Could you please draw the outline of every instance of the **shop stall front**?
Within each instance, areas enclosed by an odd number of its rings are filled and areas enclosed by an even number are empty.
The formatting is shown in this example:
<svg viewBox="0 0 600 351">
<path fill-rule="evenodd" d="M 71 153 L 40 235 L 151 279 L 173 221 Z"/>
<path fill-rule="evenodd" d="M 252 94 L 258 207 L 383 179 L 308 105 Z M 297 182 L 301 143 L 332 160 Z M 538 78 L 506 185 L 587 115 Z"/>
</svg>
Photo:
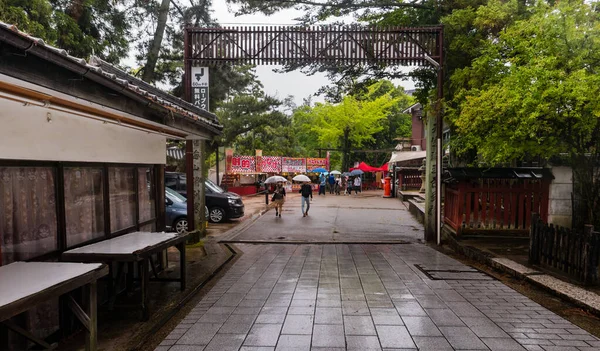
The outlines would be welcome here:
<svg viewBox="0 0 600 351">
<path fill-rule="evenodd" d="M 86 61 L 72 56 L 20 31 L 15 27 L 0 22 L 0 179 L 0 266 L 7 266 L 18 261 L 33 261 L 44 263 L 59 260 L 65 251 L 137 231 L 155 232 L 163 230 L 165 225 L 164 170 L 166 159 L 165 140 L 209 139 L 220 133 L 221 129 L 216 116 L 163 92 L 124 73 L 97 58 Z M 59 298 L 56 294 L 49 299 L 8 320 L 12 324 L 31 332 L 40 340 L 52 335 L 69 335 L 68 320 L 61 317 L 65 311 L 59 307 Z M 0 350 L 22 350 L 30 346 L 19 334 L 0 325 Z M 105 285 L 98 283 L 98 303 L 103 301 Z M 17 278 L 12 284 L 22 284 L 27 279 Z"/>
</svg>

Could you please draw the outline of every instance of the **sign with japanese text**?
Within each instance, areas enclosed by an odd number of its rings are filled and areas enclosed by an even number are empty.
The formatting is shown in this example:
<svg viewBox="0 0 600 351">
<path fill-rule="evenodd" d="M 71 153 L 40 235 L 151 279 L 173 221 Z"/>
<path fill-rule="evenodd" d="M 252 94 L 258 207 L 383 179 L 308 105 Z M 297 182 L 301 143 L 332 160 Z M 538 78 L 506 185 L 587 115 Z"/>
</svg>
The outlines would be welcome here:
<svg viewBox="0 0 600 351">
<path fill-rule="evenodd" d="M 209 109 L 209 71 L 208 67 L 191 67 L 191 82 L 192 94 L 191 98 L 193 104 L 198 107 L 208 111 Z"/>
<path fill-rule="evenodd" d="M 328 169 L 327 164 L 327 159 L 325 158 L 307 158 L 306 160 L 306 164 L 307 170 L 311 170 L 320 167 Z"/>
<path fill-rule="evenodd" d="M 232 165 L 233 153 L 233 149 L 227 148 L 229 149 L 225 149 L 226 163 L 226 173 L 231 173 L 232 171 Z"/>
<path fill-rule="evenodd" d="M 262 169 L 262 150 L 258 149 L 256 149 L 255 152 L 256 157 L 255 160 L 255 169 L 257 173 L 259 172 L 263 172 Z"/>
<path fill-rule="evenodd" d="M 233 173 L 255 173 L 255 156 L 233 156 L 232 159 L 231 169 Z"/>
<path fill-rule="evenodd" d="M 306 172 L 306 159 L 304 158 L 291 158 L 283 157 L 282 160 L 282 172 L 295 173 L 302 173 Z"/>
<path fill-rule="evenodd" d="M 282 168 L 282 164 L 281 162 L 282 158 L 277 156 L 264 156 L 262 157 L 261 168 L 261 172 L 270 173 L 280 173 Z"/>
</svg>

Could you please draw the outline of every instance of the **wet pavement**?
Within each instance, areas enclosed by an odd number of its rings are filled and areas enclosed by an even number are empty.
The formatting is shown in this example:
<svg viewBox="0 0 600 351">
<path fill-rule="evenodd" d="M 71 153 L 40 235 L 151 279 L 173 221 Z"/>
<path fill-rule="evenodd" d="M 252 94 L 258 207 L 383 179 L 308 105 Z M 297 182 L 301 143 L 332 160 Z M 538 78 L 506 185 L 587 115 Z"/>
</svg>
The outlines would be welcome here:
<svg viewBox="0 0 600 351">
<path fill-rule="evenodd" d="M 400 243 L 406 241 L 415 241 L 423 236 L 422 225 L 410 215 L 407 208 L 398 199 L 383 199 L 380 191 L 368 191 L 356 196 L 333 195 L 319 196 L 314 196 L 310 209 L 308 217 L 302 217 L 300 194 L 288 194 L 281 217 L 275 217 L 275 212 L 271 210 L 252 225 L 228 240 L 232 242 L 310 242 L 327 243 L 350 242 L 366 243 L 377 242 Z"/>
<path fill-rule="evenodd" d="M 254 240 L 259 244 L 236 244 L 236 249 L 243 253 L 235 263 L 156 349 L 160 351 L 205 350 L 467 350 L 600 350 L 600 340 L 489 276 L 463 264 L 417 241 L 422 233 L 404 229 L 414 225 L 408 213 L 397 200 L 369 196 L 318 201 L 311 211 L 311 216 L 324 215 L 315 226 L 300 215 L 300 210 L 288 201 L 282 218 L 275 218 L 270 211 L 238 235 Z M 304 232 L 306 244 L 265 244 L 259 242 L 278 233 L 273 226 L 297 240 Z M 356 228 L 363 230 L 365 243 L 343 244 L 344 237 L 355 239 L 360 232 Z M 403 239 L 403 243 L 368 244 L 365 239 L 379 241 Z M 396 218 L 383 220 L 375 214 L 384 211 L 393 212 Z M 374 207 L 378 209 L 366 216 L 356 215 Z M 351 234 L 347 236 L 330 237 L 334 231 Z M 321 231 L 321 227 L 322 222 L 329 223 L 329 231 Z M 334 244 L 313 244 L 312 240 L 321 242 L 340 241 Z M 344 225 L 339 225 L 338 218 L 343 218 Z"/>
</svg>

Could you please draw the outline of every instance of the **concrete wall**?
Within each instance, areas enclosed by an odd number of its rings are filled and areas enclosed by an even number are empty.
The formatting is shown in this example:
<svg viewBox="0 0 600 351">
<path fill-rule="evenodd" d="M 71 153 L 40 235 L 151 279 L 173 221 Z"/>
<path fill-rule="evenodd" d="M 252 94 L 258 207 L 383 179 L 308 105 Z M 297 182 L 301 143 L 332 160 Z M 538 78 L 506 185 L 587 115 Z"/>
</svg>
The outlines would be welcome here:
<svg viewBox="0 0 600 351">
<path fill-rule="evenodd" d="M 573 175 L 570 167 L 556 166 L 552 168 L 552 172 L 555 178 L 550 185 L 549 196 L 549 213 L 548 222 L 554 224 L 570 228 L 572 224 L 572 203 L 571 196 L 573 189 Z"/>
<path fill-rule="evenodd" d="M 161 135 L 133 129 L 120 125 L 112 124 L 69 113 L 31 105 L 25 107 L 23 103 L 4 99 L 0 99 L 0 159 L 94 162 L 166 164 L 166 137 Z"/>
</svg>

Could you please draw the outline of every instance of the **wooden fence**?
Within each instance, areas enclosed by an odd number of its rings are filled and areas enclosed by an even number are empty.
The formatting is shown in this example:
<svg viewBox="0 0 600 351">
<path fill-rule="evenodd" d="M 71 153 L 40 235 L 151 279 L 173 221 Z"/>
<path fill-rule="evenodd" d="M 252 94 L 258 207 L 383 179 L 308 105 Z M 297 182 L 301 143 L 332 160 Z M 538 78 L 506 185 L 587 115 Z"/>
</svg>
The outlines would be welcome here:
<svg viewBox="0 0 600 351">
<path fill-rule="evenodd" d="M 543 220 L 547 220 L 548 210 L 549 181 L 545 180 L 490 178 L 480 178 L 446 185 L 444 203 L 444 222 L 452 227 L 458 235 L 468 231 L 497 231 L 527 234 L 531 223 L 531 216 L 532 212 L 539 213 Z"/>
<path fill-rule="evenodd" d="M 420 190 L 422 183 L 421 175 L 421 171 L 417 169 L 401 169 L 398 173 L 398 188 L 401 190 Z"/>
<path fill-rule="evenodd" d="M 567 274 L 573 278 L 587 285 L 596 285 L 598 282 L 598 268 L 600 253 L 600 233 L 593 231 L 593 227 L 589 225 L 585 226 L 583 233 L 577 232 L 563 227 L 545 224 L 536 213 L 532 220 L 530 239 L 529 262 L 533 264 L 540 264 L 557 269 Z"/>
</svg>

